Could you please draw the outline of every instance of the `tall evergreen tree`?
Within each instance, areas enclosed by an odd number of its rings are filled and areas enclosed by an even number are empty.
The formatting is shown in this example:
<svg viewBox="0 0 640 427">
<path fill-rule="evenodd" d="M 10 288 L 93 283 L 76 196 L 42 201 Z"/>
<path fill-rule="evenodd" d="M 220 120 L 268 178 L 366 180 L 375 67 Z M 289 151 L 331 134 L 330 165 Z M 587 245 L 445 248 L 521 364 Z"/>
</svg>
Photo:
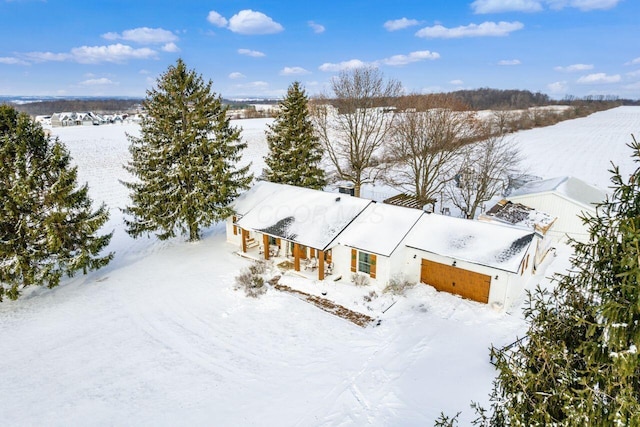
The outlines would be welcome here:
<svg viewBox="0 0 640 427">
<path fill-rule="evenodd" d="M 249 166 L 236 167 L 246 144 L 241 142 L 239 129 L 231 126 L 220 97 L 211 91 L 212 81 L 205 82 L 194 70 L 188 69 L 180 58 L 175 65 L 170 67 L 157 81 L 157 87 L 147 91 L 147 96 L 143 103 L 147 116 L 143 119 L 140 137 L 129 136 L 132 159 L 124 168 L 137 179 L 123 184 L 130 190 L 131 204 L 123 211 L 132 217 L 125 220 L 128 233 L 134 237 L 154 232 L 162 240 L 175 236 L 177 231 L 188 235 L 189 241 L 199 240 L 201 229 L 232 214 L 229 204 L 238 194 L 240 190 L 247 188 L 253 178 L 249 173 Z"/>
<path fill-rule="evenodd" d="M 51 288 L 58 285 L 63 275 L 71 276 L 78 270 L 85 272 L 105 266 L 113 257 L 112 253 L 100 256 L 100 252 L 109 244 L 112 234 L 97 235 L 98 230 L 108 220 L 108 211 L 104 203 L 94 212 L 86 184 L 78 188 L 77 181 L 77 167 L 72 167 L 69 153 L 59 141 L 46 137 L 41 126 L 35 123 L 25 114 L 20 114 L 5 105 L 0 110 L 0 302 L 4 295 L 16 300 L 24 287 L 32 285 L 45 285 Z"/>
<path fill-rule="evenodd" d="M 269 152 L 265 159 L 266 164 L 265 177 L 268 181 L 318 189 L 323 188 L 326 184 L 325 171 L 319 167 L 323 156 L 323 148 L 314 132 L 313 126 L 309 117 L 308 98 L 299 82 L 294 82 L 288 88 L 287 95 L 279 104 L 279 110 L 273 124 L 269 125 L 265 133 L 269 148 Z"/>
<path fill-rule="evenodd" d="M 598 208 L 596 215 L 584 218 L 589 227 L 590 239 L 588 243 L 574 242 L 575 253 L 569 273 L 557 277 L 557 286 L 551 293 L 539 290 L 529 297 L 530 304 L 525 313 L 530 325 L 527 337 L 511 351 L 495 351 L 499 375 L 494 385 L 491 411 L 481 411 L 480 422 L 498 426 L 560 425 L 565 426 L 640 426 L 640 305 L 640 168 L 625 182 L 617 168 L 612 169 L 613 195 Z M 630 144 L 635 162 L 640 162 L 640 146 L 635 140 Z"/>
</svg>

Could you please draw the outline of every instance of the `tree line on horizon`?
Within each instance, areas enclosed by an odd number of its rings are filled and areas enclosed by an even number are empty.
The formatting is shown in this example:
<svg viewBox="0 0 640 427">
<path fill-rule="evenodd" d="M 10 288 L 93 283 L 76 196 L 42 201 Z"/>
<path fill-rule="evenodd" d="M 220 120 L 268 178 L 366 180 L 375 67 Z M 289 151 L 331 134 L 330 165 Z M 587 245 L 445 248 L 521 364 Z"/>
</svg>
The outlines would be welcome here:
<svg viewBox="0 0 640 427">
<path fill-rule="evenodd" d="M 532 92 L 528 90 L 508 89 L 478 88 L 447 92 L 474 110 L 508 110 L 523 109 L 551 105 L 568 105 L 585 110 L 577 115 L 577 118 L 594 112 L 622 105 L 640 105 L 640 100 L 622 99 L 614 96 L 594 95 L 579 97 L 568 95 L 559 100 L 553 100 L 548 95 L 538 92 Z M 24 112 L 32 116 L 45 115 L 68 111 L 92 111 L 102 113 L 110 113 L 131 111 L 136 109 L 142 102 L 144 98 L 128 98 L 126 99 L 105 97 L 92 99 L 60 99 L 21 103 L 5 102 L 20 112 Z M 233 109 L 247 109 L 251 108 L 250 102 L 243 100 L 223 99 L 222 103 Z M 264 99 L 259 102 L 277 104 L 280 100 L 274 99 Z M 432 95 L 441 95 L 444 93 L 436 93 Z"/>
</svg>

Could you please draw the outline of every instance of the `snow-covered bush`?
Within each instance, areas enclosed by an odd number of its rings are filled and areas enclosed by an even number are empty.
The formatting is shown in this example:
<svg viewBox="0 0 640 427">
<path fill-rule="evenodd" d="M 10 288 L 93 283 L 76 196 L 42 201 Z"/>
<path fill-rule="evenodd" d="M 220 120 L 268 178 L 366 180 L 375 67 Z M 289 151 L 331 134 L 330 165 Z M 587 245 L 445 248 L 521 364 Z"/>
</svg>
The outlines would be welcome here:
<svg viewBox="0 0 640 427">
<path fill-rule="evenodd" d="M 361 274 L 357 273 L 353 273 L 351 279 L 352 283 L 357 286 L 367 286 L 370 284 L 370 280 L 368 275 Z"/>
<path fill-rule="evenodd" d="M 416 285 L 405 278 L 404 275 L 396 275 L 391 278 L 386 286 L 383 291 L 383 293 L 389 293 L 393 295 L 404 295 L 408 289 Z"/>
<path fill-rule="evenodd" d="M 240 274 L 236 278 L 236 283 L 235 290 L 241 290 L 241 289 L 245 291 L 246 296 L 256 298 L 265 293 L 266 293 L 267 289 L 264 279 L 261 274 L 253 273 L 251 267 L 247 269 L 243 269 Z"/>
<path fill-rule="evenodd" d="M 260 260 L 255 262 L 249 267 L 249 271 L 254 274 L 259 275 L 267 273 L 273 266 L 273 262 L 271 261 L 264 260 Z"/>
</svg>

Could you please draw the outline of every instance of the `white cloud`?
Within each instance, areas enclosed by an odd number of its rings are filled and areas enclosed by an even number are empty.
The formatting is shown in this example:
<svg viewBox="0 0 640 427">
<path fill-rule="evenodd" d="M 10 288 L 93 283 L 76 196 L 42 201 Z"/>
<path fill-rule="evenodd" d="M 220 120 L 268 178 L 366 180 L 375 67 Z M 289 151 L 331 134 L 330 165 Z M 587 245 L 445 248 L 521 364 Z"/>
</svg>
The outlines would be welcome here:
<svg viewBox="0 0 640 427">
<path fill-rule="evenodd" d="M 475 14 L 482 14 L 508 12 L 525 12 L 529 13 L 542 11 L 547 7 L 554 10 L 560 10 L 566 7 L 576 8 L 582 11 L 587 11 L 599 9 L 610 9 L 616 6 L 622 0 L 476 0 L 470 5 Z"/>
<path fill-rule="evenodd" d="M 423 51 L 416 51 L 412 52 L 407 55 L 400 54 L 387 58 L 381 60 L 380 62 L 386 65 L 395 66 L 399 66 L 421 61 L 426 60 L 434 60 L 440 58 L 440 54 L 436 52 L 432 52 L 428 50 Z"/>
<path fill-rule="evenodd" d="M 285 67 L 280 71 L 279 75 L 299 75 L 308 74 L 311 72 L 301 67 Z"/>
<path fill-rule="evenodd" d="M 615 75 L 608 75 L 604 73 L 595 73 L 580 77 L 577 81 L 577 83 L 582 84 L 600 84 L 615 83 L 621 81 L 621 76 L 617 74 Z"/>
<path fill-rule="evenodd" d="M 512 32 L 524 28 L 523 24 L 517 21 L 511 22 L 506 22 L 502 21 L 497 23 L 488 21 L 480 24 L 470 24 L 466 26 L 461 26 L 453 28 L 447 28 L 441 25 L 437 25 L 430 27 L 425 27 L 414 34 L 419 37 L 432 38 L 451 38 L 474 37 L 486 37 L 505 36 Z"/>
<path fill-rule="evenodd" d="M 127 45 L 118 44 L 103 46 L 83 46 L 71 49 L 71 55 L 74 61 L 81 63 L 85 63 L 90 64 L 106 62 L 120 63 L 130 59 L 151 59 L 157 57 L 157 52 L 148 48 L 143 48 L 135 49 Z"/>
<path fill-rule="evenodd" d="M 74 59 L 72 55 L 67 53 L 40 52 L 27 52 L 24 56 L 30 60 L 34 62 L 61 62 L 70 60 Z"/>
<path fill-rule="evenodd" d="M 106 62 L 117 63 L 123 63 L 130 59 L 157 59 L 157 52 L 149 48 L 141 48 L 135 49 L 130 46 L 117 43 L 104 46 L 83 46 L 72 49 L 70 53 L 38 52 L 29 52 L 24 54 L 25 58 L 32 62 L 62 62 L 67 61 L 88 64 L 94 64 Z"/>
<path fill-rule="evenodd" d="M 262 52 L 248 49 L 238 49 L 238 53 L 242 55 L 258 58 L 259 57 L 263 57 L 267 56 Z"/>
<path fill-rule="evenodd" d="M 498 61 L 498 65 L 505 66 L 511 66 L 520 65 L 521 63 L 521 61 L 517 59 L 513 59 L 509 60 L 502 60 Z"/>
<path fill-rule="evenodd" d="M 633 65 L 640 64 L 640 57 L 638 57 L 624 64 L 627 65 Z"/>
<path fill-rule="evenodd" d="M 173 42 L 165 44 L 162 48 L 162 51 L 167 52 L 179 52 L 180 50 L 178 46 L 174 43 Z"/>
<path fill-rule="evenodd" d="M 420 22 L 414 19 L 409 19 L 404 17 L 400 19 L 386 21 L 383 25 L 386 30 L 391 31 L 395 31 L 414 26 L 418 25 Z"/>
<path fill-rule="evenodd" d="M 449 83 L 453 85 L 460 86 L 464 84 L 464 82 L 463 81 L 459 79 L 456 79 L 449 82 Z"/>
<path fill-rule="evenodd" d="M 83 86 L 94 86 L 109 85 L 113 85 L 117 84 L 107 78 L 100 78 L 96 79 L 90 79 L 80 82 L 79 84 Z"/>
<path fill-rule="evenodd" d="M 29 65 L 29 63 L 25 61 L 18 58 L 12 57 L 0 57 L 0 64 L 13 65 Z"/>
<path fill-rule="evenodd" d="M 370 65 L 358 59 L 352 59 L 352 60 L 340 62 L 341 63 L 325 63 L 318 68 L 322 71 L 329 72 L 335 72 L 364 67 Z"/>
<path fill-rule="evenodd" d="M 230 18 L 228 26 L 229 30 L 236 33 L 250 35 L 258 35 L 279 33 L 284 30 L 283 26 L 272 19 L 263 13 L 247 9 L 239 12 Z"/>
<path fill-rule="evenodd" d="M 129 41 L 141 44 L 163 44 L 174 42 L 178 40 L 178 38 L 173 32 L 159 28 L 142 27 L 123 31 L 121 34 L 112 32 L 104 34 L 101 36 L 108 40 L 122 40 Z"/>
<path fill-rule="evenodd" d="M 242 79 L 246 77 L 245 75 L 239 72 L 233 72 L 228 75 L 228 77 L 231 79 Z"/>
<path fill-rule="evenodd" d="M 548 91 L 555 94 L 566 93 L 568 88 L 567 83 L 566 81 L 557 81 L 559 82 L 554 82 L 547 85 Z"/>
<path fill-rule="evenodd" d="M 218 27 L 225 28 L 228 24 L 228 22 L 226 18 L 225 18 L 217 12 L 212 10 L 213 11 L 210 11 L 207 17 L 207 21 L 214 25 Z"/>
<path fill-rule="evenodd" d="M 325 31 L 325 27 L 323 25 L 316 23 L 313 21 L 308 21 L 308 24 L 311 29 L 317 34 L 323 33 Z"/>
<path fill-rule="evenodd" d="M 562 72 L 569 72 L 584 71 L 593 69 L 595 67 L 591 64 L 571 64 L 573 65 L 565 66 L 558 66 L 554 67 L 554 70 Z"/>
<path fill-rule="evenodd" d="M 636 71 L 626 73 L 626 75 L 633 78 L 634 77 L 640 77 L 640 70 L 636 70 Z"/>
</svg>

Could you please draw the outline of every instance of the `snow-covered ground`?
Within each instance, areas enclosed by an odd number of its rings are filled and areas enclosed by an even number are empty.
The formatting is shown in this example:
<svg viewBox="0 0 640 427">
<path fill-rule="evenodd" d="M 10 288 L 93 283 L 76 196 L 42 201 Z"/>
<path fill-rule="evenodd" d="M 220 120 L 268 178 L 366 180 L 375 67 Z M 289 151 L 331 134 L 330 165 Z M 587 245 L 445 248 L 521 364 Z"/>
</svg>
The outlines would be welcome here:
<svg viewBox="0 0 640 427">
<path fill-rule="evenodd" d="M 489 361 L 489 347 L 508 344 L 527 330 L 519 307 L 503 312 L 419 285 L 399 299 L 384 295 L 365 303 L 362 289 L 330 282 L 320 284 L 285 276 L 284 283 L 313 293 L 321 290 L 342 304 L 383 320 L 379 326 L 363 328 L 329 314 L 293 296 L 273 290 L 254 300 L 233 289 L 235 275 L 249 262 L 233 254 L 220 224 L 207 230 L 201 243 L 188 243 L 180 238 L 164 242 L 145 238 L 133 240 L 124 233 L 120 209 L 127 204 L 127 192 L 118 180 L 128 178 L 122 166 L 128 157 L 126 133 L 138 134 L 135 124 L 92 127 L 56 128 L 52 131 L 68 146 L 79 169 L 80 182 L 88 181 L 94 201 L 108 203 L 112 215 L 106 229 L 115 231 L 110 250 L 117 252 L 114 261 L 104 269 L 66 280 L 57 289 L 28 289 L 19 301 L 0 303 L 0 425 L 115 425 L 406 426 L 431 425 L 441 411 L 452 415 L 461 410 L 461 426 L 475 417 L 468 405 L 474 400 L 485 404 L 495 372 Z M 640 134 L 640 107 L 623 107 L 548 127 L 515 133 L 531 173 L 547 178 L 570 174 L 603 188 L 609 186 L 609 161 L 613 161 L 630 174 L 634 167 L 630 157 L 630 133 Z M 245 161 L 253 161 L 253 172 L 260 173 L 266 149 L 263 132 L 267 119 L 238 121 L 249 144 Z M 548 257 L 546 275 L 567 269 L 570 248 L 559 246 L 557 257 Z M 549 280 L 539 275 L 528 286 L 549 285 Z"/>
</svg>

